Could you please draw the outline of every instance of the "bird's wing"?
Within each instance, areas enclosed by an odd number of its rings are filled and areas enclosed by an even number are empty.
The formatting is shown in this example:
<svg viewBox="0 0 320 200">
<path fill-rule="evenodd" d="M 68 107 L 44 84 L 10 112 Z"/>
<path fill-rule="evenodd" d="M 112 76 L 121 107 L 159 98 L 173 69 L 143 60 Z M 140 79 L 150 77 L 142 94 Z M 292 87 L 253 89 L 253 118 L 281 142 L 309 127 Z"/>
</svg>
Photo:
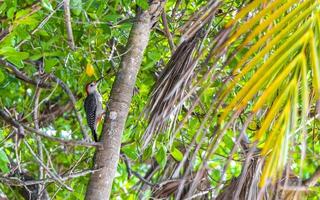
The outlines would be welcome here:
<svg viewBox="0 0 320 200">
<path fill-rule="evenodd" d="M 90 122 L 94 122 L 96 118 L 97 103 L 94 94 L 91 94 L 87 96 L 84 102 L 84 105 L 87 118 L 88 125 L 94 127 L 94 124 L 90 124 Z"/>
</svg>

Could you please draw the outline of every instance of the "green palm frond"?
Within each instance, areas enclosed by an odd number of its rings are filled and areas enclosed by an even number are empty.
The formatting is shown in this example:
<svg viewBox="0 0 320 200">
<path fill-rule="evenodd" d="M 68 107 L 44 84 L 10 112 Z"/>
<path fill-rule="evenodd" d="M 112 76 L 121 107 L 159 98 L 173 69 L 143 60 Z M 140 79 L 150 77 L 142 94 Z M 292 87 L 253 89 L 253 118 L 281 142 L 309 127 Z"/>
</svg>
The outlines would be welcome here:
<svg viewBox="0 0 320 200">
<path fill-rule="evenodd" d="M 249 111 L 255 114 L 262 110 L 267 109 L 267 115 L 261 116 L 262 126 L 255 134 L 255 140 L 259 142 L 263 142 L 263 137 L 266 137 L 263 147 L 262 154 L 267 157 L 262 176 L 260 187 L 264 186 L 268 177 L 280 177 L 288 156 L 288 147 L 295 137 L 291 136 L 296 133 L 296 125 L 298 122 L 298 127 L 304 127 L 300 132 L 305 137 L 300 137 L 298 142 L 305 143 L 306 126 L 308 115 L 310 110 L 309 103 L 315 104 L 319 96 L 319 45 L 315 39 L 319 31 L 319 21 L 316 1 L 306 1 L 301 4 L 294 1 L 275 1 L 269 4 L 252 18 L 239 27 L 237 31 L 231 35 L 227 43 L 230 44 L 235 40 L 244 35 L 245 38 L 238 48 L 240 52 L 250 40 L 252 44 L 247 52 L 237 64 L 233 71 L 234 78 L 223 91 L 222 100 L 229 96 L 232 92 L 236 91 L 236 94 L 226 108 L 223 108 L 219 121 L 222 128 L 220 130 L 226 130 L 228 125 L 233 118 L 243 111 Z M 245 79 L 244 85 L 240 88 L 235 84 Z M 246 26 L 255 27 L 250 32 L 246 32 Z M 218 137 L 222 137 L 224 132 L 220 131 Z M 301 108 L 298 108 L 298 98 L 301 103 Z M 275 9 L 269 16 L 264 16 L 269 12 Z M 309 87 L 313 95 L 309 95 Z M 292 17 L 292 13 L 296 16 L 300 17 Z M 254 42 L 254 38 L 259 38 Z M 304 148 L 302 153 L 306 153 Z M 297 116 L 296 117 L 296 113 L 301 113 Z M 212 149 L 211 153 L 216 149 Z"/>
</svg>

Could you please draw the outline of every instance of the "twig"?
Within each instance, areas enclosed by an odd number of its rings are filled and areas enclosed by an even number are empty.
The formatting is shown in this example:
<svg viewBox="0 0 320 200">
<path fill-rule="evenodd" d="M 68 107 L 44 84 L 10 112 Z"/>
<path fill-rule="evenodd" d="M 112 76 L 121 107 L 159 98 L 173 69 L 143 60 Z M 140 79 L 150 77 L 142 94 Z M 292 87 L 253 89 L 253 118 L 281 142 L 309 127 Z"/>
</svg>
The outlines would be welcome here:
<svg viewBox="0 0 320 200">
<path fill-rule="evenodd" d="M 0 57 L 0 64 L 6 66 L 4 67 L 9 73 L 13 73 L 16 77 L 17 78 L 27 83 L 41 87 L 46 89 L 51 88 L 51 85 L 43 82 L 40 80 L 34 80 L 25 75 L 25 74 L 16 67 L 11 63 L 7 61 L 3 60 L 5 59 Z"/>
<path fill-rule="evenodd" d="M 23 181 L 15 177 L 4 177 L 0 176 L 0 182 L 2 182 L 12 186 L 22 186 L 35 185 L 39 184 L 55 182 L 57 180 L 50 178 L 46 179 L 34 180 L 27 181 Z M 80 172 L 69 174 L 70 175 L 61 176 L 61 180 L 64 181 L 66 181 L 70 179 L 79 177 L 84 176 L 88 174 L 94 173 L 100 170 L 101 169 L 97 169 L 91 170 L 85 170 Z"/>
<path fill-rule="evenodd" d="M 126 178 L 130 179 L 132 173 L 131 172 L 131 167 L 128 159 L 126 155 L 122 152 L 121 151 L 121 155 L 125 164 L 127 169 L 128 177 Z"/>
<path fill-rule="evenodd" d="M 15 120 L 10 117 L 7 113 L 0 109 L 0 117 L 13 126 L 17 128 L 22 127 L 26 128 L 24 129 L 31 133 L 35 133 L 35 134 L 46 138 L 50 140 L 58 142 L 67 145 L 74 146 L 78 146 L 97 147 L 102 147 L 102 145 L 101 143 L 93 142 L 82 141 L 74 140 L 67 140 L 51 136 L 48 135 L 44 133 L 33 128 L 29 127 L 24 124 L 22 124 Z"/>
<path fill-rule="evenodd" d="M 43 162 L 36 154 L 32 149 L 31 147 L 26 140 L 24 140 L 24 144 L 26 145 L 30 152 L 38 163 L 43 167 L 52 178 L 53 179 L 70 191 L 73 191 L 73 189 L 64 183 L 60 176 L 57 174 L 51 171 Z"/>
<path fill-rule="evenodd" d="M 35 92 L 34 109 L 33 115 L 34 121 L 34 126 L 36 130 L 38 130 L 40 129 L 39 122 L 39 101 L 41 93 L 41 88 L 37 87 Z M 41 160 L 45 160 L 43 158 L 43 151 L 41 138 L 40 136 L 36 136 L 38 151 L 38 155 Z M 43 179 L 45 175 L 45 171 L 43 167 L 40 164 L 39 169 L 39 178 L 42 179 Z M 43 184 L 39 184 L 38 192 L 38 196 L 41 197 L 41 193 L 44 188 L 44 186 Z"/>
<path fill-rule="evenodd" d="M 283 190 L 288 191 L 302 192 L 306 192 L 310 189 L 308 187 L 304 186 L 278 186 Z"/>
<path fill-rule="evenodd" d="M 66 0 L 62 1 L 64 2 L 64 15 L 66 27 L 67 32 L 68 40 L 69 47 L 73 50 L 75 50 L 75 47 L 73 34 L 71 21 L 70 6 L 70 0 Z"/>
<path fill-rule="evenodd" d="M 56 105 L 53 109 L 47 108 L 51 110 L 48 110 L 48 112 L 42 113 L 41 114 L 38 119 L 40 123 L 42 123 L 54 120 L 57 117 L 62 115 L 66 112 L 67 112 L 73 108 L 72 103 L 71 101 L 70 101 L 63 105 L 58 105 L 56 108 Z"/>
<path fill-rule="evenodd" d="M 172 11 L 171 18 L 173 18 L 174 20 L 176 13 L 176 11 L 180 5 L 182 0 L 177 0 L 175 5 Z"/>
<path fill-rule="evenodd" d="M 112 46 L 110 54 L 107 60 L 110 61 L 112 60 L 113 55 L 116 48 L 115 46 L 116 46 L 115 42 L 116 43 L 114 39 L 112 39 Z"/>
<path fill-rule="evenodd" d="M 208 193 L 215 188 L 212 188 L 214 187 L 210 188 L 204 191 L 202 191 L 198 193 L 194 194 L 194 195 L 184 199 L 185 200 L 189 200 L 193 199 L 198 198 L 201 196 L 208 194 Z"/>
<path fill-rule="evenodd" d="M 165 33 L 168 38 L 169 43 L 172 53 L 175 49 L 175 47 L 172 36 L 170 32 L 170 30 L 168 24 L 167 18 L 166 16 L 166 12 L 162 12 L 161 16 L 164 27 L 164 29 Z"/>
<path fill-rule="evenodd" d="M 50 77 L 61 86 L 64 91 L 66 92 L 69 97 L 71 101 L 79 123 L 81 129 L 85 140 L 88 140 L 89 138 L 87 129 L 85 128 L 81 114 L 77 111 L 75 105 L 76 105 L 76 101 L 75 97 L 70 89 L 62 80 L 55 76 L 56 75 L 51 74 Z"/>
<path fill-rule="evenodd" d="M 135 176 L 141 181 L 146 184 L 150 186 L 154 186 L 157 185 L 150 182 L 143 177 L 138 173 L 132 170 L 130 164 L 129 160 L 126 155 L 122 153 L 121 155 L 125 163 L 127 168 L 128 174 L 133 174 Z"/>
<path fill-rule="evenodd" d="M 280 189 L 288 191 L 305 192 L 309 191 L 310 189 L 308 188 L 315 186 L 315 184 L 319 181 L 320 177 L 320 167 L 318 167 L 311 177 L 308 179 L 304 180 L 302 185 L 281 185 L 280 183 Z"/>
</svg>

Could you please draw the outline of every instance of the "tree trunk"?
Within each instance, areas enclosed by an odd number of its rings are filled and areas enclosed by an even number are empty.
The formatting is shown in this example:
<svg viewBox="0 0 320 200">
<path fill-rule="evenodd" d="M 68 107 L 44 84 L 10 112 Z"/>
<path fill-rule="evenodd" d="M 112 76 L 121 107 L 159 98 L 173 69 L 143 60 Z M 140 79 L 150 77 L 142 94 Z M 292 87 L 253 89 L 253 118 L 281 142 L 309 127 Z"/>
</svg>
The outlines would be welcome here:
<svg viewBox="0 0 320 200">
<path fill-rule="evenodd" d="M 121 143 L 121 139 L 127 117 L 129 110 L 136 79 L 142 60 L 144 51 L 148 43 L 151 29 L 161 13 L 164 5 L 164 0 L 153 0 L 147 10 L 138 12 L 135 21 L 131 30 L 127 46 L 128 53 L 123 56 L 119 70 L 110 95 L 110 98 L 107 109 L 107 114 L 104 123 L 101 140 L 103 144 L 103 149 L 97 149 L 94 161 L 94 168 L 101 168 L 101 170 L 91 175 L 86 195 L 86 200 L 98 200 L 109 199 L 112 187 L 112 183 L 115 175 L 119 158 Z"/>
</svg>

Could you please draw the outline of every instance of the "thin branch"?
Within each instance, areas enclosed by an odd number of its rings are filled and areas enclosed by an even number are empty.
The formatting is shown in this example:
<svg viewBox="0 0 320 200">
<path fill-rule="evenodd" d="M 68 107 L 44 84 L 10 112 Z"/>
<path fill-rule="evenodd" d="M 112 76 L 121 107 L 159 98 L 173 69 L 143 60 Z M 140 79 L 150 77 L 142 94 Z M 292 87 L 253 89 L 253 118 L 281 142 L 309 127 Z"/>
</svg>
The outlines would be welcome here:
<svg viewBox="0 0 320 200">
<path fill-rule="evenodd" d="M 309 191 L 309 188 L 305 186 L 287 186 L 283 187 L 285 186 L 280 186 L 281 189 L 287 191 L 303 192 L 305 192 Z"/>
<path fill-rule="evenodd" d="M 177 0 L 175 5 L 172 11 L 171 19 L 172 17 L 174 19 L 176 15 L 176 12 L 180 5 L 182 0 Z"/>
<path fill-rule="evenodd" d="M 126 155 L 122 153 L 121 155 L 125 163 L 128 173 L 128 174 L 132 174 L 137 177 L 140 181 L 150 186 L 154 186 L 157 185 L 150 182 L 143 177 L 138 173 L 137 172 L 132 170 L 131 167 L 130 162 Z"/>
<path fill-rule="evenodd" d="M 70 6 L 70 0 L 66 0 L 62 1 L 64 2 L 64 15 L 66 27 L 67 32 L 68 40 L 69 47 L 73 50 L 75 50 L 75 47 L 73 34 L 71 21 Z"/>
<path fill-rule="evenodd" d="M 168 24 L 167 18 L 166 16 L 166 12 L 162 12 L 161 16 L 164 28 L 164 30 L 168 39 L 170 47 L 172 52 L 175 50 L 175 47 L 172 36 L 170 32 L 170 30 Z"/>
<path fill-rule="evenodd" d="M 90 142 L 74 140 L 67 140 L 51 136 L 44 133 L 33 128 L 29 127 L 24 124 L 22 124 L 17 121 L 13 119 L 4 111 L 0 109 L 0 117 L 2 118 L 8 123 L 17 128 L 22 127 L 24 127 L 24 129 L 31 133 L 35 133 L 35 134 L 46 138 L 53 141 L 61 143 L 67 145 L 74 146 L 78 146 L 97 147 L 102 147 L 102 143 Z"/>
<path fill-rule="evenodd" d="M 282 190 L 291 191 L 301 192 L 305 192 L 310 191 L 310 187 L 311 187 L 315 186 L 318 181 L 319 181 L 320 177 L 320 167 L 318 167 L 311 177 L 308 179 L 304 180 L 302 185 L 301 186 L 299 185 L 279 185 Z"/>
<path fill-rule="evenodd" d="M 43 123 L 48 122 L 53 120 L 59 116 L 63 115 L 66 111 L 67 112 L 73 108 L 72 103 L 71 101 L 70 101 L 63 105 L 59 105 L 59 104 L 52 109 L 49 108 L 47 109 L 51 109 L 47 111 L 49 112 L 41 113 L 41 114 L 38 119 L 40 123 Z"/>
<path fill-rule="evenodd" d="M 4 60 L 4 58 L 0 58 L 0 65 L 4 65 L 4 67 L 9 73 L 13 73 L 16 77 L 17 78 L 25 82 L 39 87 L 47 89 L 52 87 L 50 86 L 52 85 L 43 82 L 40 80 L 34 80 L 30 78 L 21 71 L 11 63 L 7 61 Z"/>
<path fill-rule="evenodd" d="M 212 190 L 215 188 L 210 188 L 204 191 L 202 191 L 193 195 L 194 196 L 191 196 L 185 199 L 186 200 L 196 199 L 202 196 L 207 194 Z"/>
<path fill-rule="evenodd" d="M 38 130 L 40 129 L 39 122 L 39 101 L 41 93 L 41 88 L 37 87 L 35 92 L 34 107 L 33 117 L 34 119 L 34 126 L 36 130 Z M 37 152 L 40 159 L 43 160 L 44 160 L 43 153 L 42 143 L 40 135 L 36 137 L 37 142 L 38 152 Z M 39 169 L 39 178 L 42 179 L 45 177 L 45 171 L 44 169 L 40 164 Z M 44 185 L 43 184 L 39 184 L 38 195 L 40 198 L 42 190 L 44 189 Z"/>
<path fill-rule="evenodd" d="M 76 104 L 76 99 L 69 87 L 60 79 L 54 75 L 52 74 L 51 73 L 50 77 L 61 86 L 64 91 L 66 92 L 69 97 L 71 101 L 79 123 L 81 129 L 85 140 L 89 139 L 88 132 L 84 125 L 83 120 L 81 114 L 77 111 L 75 106 Z"/>
<path fill-rule="evenodd" d="M 41 167 L 43 167 L 52 178 L 53 179 L 70 191 L 73 191 L 73 189 L 64 183 L 60 176 L 54 172 L 51 171 L 43 162 L 36 154 L 32 149 L 31 147 L 26 140 L 24 140 L 24 144 L 26 145 L 30 152 L 38 163 L 39 163 Z"/>
<path fill-rule="evenodd" d="M 8 185 L 15 186 L 20 186 L 35 185 L 39 184 L 55 182 L 55 179 L 50 178 L 37 180 L 23 181 L 18 178 L 14 177 L 6 177 L 0 176 L 0 182 L 2 182 Z M 66 181 L 70 179 L 84 176 L 88 174 L 94 173 L 100 170 L 101 169 L 97 169 L 91 170 L 91 169 L 89 170 L 85 170 L 80 172 L 69 174 L 70 175 L 61 176 L 61 180 L 64 181 Z"/>
</svg>

